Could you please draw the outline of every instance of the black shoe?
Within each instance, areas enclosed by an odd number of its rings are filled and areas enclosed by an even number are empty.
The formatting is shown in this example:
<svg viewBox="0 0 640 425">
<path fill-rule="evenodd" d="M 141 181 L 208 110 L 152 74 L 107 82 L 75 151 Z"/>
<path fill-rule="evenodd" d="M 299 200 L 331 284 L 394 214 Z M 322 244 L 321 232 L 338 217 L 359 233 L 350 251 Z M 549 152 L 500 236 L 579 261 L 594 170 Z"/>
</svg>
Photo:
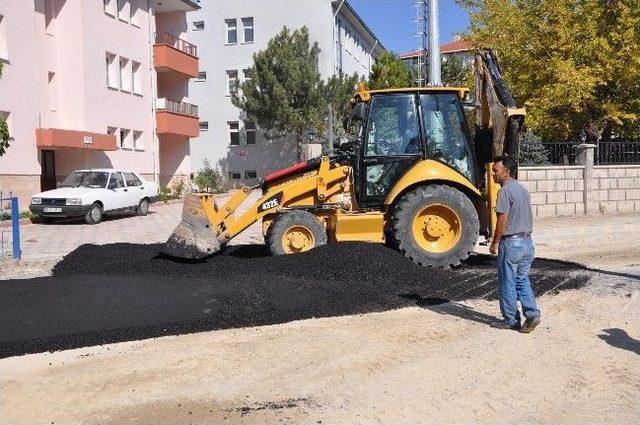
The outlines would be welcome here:
<svg viewBox="0 0 640 425">
<path fill-rule="evenodd" d="M 500 320 L 492 323 L 491 322 L 491 327 L 498 329 L 502 329 L 519 330 L 521 329 L 520 325 L 516 324 L 512 325 L 509 325 L 506 321 L 502 320 Z"/>
<path fill-rule="evenodd" d="M 532 318 L 527 318 L 524 323 L 522 327 L 520 328 L 520 332 L 524 333 L 528 333 L 532 332 L 535 328 L 537 326 L 541 323 L 540 317 L 534 317 Z"/>
</svg>

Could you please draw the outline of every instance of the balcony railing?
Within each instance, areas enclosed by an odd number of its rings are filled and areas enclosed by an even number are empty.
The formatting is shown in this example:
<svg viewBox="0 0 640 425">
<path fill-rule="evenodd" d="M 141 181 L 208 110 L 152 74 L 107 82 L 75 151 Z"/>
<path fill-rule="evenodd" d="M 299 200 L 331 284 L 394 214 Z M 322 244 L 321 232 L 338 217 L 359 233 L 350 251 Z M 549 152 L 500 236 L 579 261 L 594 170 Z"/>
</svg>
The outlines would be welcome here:
<svg viewBox="0 0 640 425">
<path fill-rule="evenodd" d="M 198 106 L 189 103 L 163 98 L 157 98 L 156 101 L 156 109 L 159 111 L 164 111 L 176 114 L 183 115 L 191 117 L 198 118 Z"/>
<path fill-rule="evenodd" d="M 165 31 L 163 31 L 156 34 L 156 44 L 165 44 L 183 52 L 184 53 L 197 58 L 197 46 L 186 41 L 172 34 Z"/>
</svg>

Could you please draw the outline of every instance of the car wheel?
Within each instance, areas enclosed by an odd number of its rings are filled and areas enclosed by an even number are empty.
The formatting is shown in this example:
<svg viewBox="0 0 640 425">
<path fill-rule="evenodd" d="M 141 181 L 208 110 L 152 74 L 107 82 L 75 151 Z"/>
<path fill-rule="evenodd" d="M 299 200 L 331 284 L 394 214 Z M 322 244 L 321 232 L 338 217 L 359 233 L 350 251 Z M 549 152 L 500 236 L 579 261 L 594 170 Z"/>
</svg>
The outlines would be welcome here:
<svg viewBox="0 0 640 425">
<path fill-rule="evenodd" d="M 89 224 L 97 224 L 101 222 L 102 220 L 103 211 L 101 205 L 97 203 L 94 203 L 91 207 L 89 211 L 87 213 L 85 217 L 85 221 Z"/>
<path fill-rule="evenodd" d="M 149 203 L 147 199 L 143 198 L 140 202 L 136 210 L 138 215 L 143 216 L 147 215 L 149 211 Z"/>
</svg>

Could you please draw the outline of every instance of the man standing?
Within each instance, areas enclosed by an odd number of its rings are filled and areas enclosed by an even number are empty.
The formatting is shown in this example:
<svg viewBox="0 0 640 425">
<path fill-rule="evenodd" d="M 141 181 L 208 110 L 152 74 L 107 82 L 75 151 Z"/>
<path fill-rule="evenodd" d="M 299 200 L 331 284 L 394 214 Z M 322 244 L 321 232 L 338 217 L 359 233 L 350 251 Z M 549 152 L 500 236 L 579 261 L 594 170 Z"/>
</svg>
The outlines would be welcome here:
<svg viewBox="0 0 640 425">
<path fill-rule="evenodd" d="M 504 320 L 496 322 L 491 326 L 498 328 L 519 330 L 524 333 L 530 333 L 540 322 L 540 312 L 537 308 L 529 277 L 532 262 L 535 255 L 535 248 L 531 238 L 532 226 L 532 211 L 529 191 L 513 177 L 516 171 L 517 164 L 514 158 L 502 156 L 495 159 L 492 169 L 493 181 L 501 185 L 498 195 L 496 209 L 498 219 L 493 239 L 490 249 L 491 254 L 498 255 L 497 260 L 498 278 L 500 286 L 500 307 Z M 522 325 L 517 303 L 519 299 L 525 320 Z"/>
</svg>

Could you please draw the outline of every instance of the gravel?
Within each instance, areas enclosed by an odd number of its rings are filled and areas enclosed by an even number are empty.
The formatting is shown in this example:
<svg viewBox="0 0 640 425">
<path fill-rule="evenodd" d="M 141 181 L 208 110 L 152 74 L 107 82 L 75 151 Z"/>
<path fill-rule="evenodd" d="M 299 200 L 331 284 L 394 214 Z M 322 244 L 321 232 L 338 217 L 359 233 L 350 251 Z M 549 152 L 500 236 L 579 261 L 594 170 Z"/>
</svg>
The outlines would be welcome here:
<svg viewBox="0 0 640 425">
<path fill-rule="evenodd" d="M 415 265 L 398 252 L 379 244 L 343 243 L 328 245 L 303 254 L 271 257 L 264 245 L 248 245 L 229 248 L 224 252 L 201 262 L 176 261 L 160 254 L 161 245 L 114 244 L 110 245 L 84 245 L 68 255 L 54 267 L 52 277 L 4 281 L 0 287 L 0 357 L 56 350 L 200 331 L 281 323 L 302 319 L 382 311 L 414 305 L 424 306 L 480 298 L 496 300 L 497 284 L 493 256 L 473 255 L 459 268 L 452 270 L 426 268 Z M 582 287 L 589 282 L 591 273 L 579 265 L 552 260 L 536 259 L 532 271 L 533 286 L 537 295 Z"/>
</svg>

